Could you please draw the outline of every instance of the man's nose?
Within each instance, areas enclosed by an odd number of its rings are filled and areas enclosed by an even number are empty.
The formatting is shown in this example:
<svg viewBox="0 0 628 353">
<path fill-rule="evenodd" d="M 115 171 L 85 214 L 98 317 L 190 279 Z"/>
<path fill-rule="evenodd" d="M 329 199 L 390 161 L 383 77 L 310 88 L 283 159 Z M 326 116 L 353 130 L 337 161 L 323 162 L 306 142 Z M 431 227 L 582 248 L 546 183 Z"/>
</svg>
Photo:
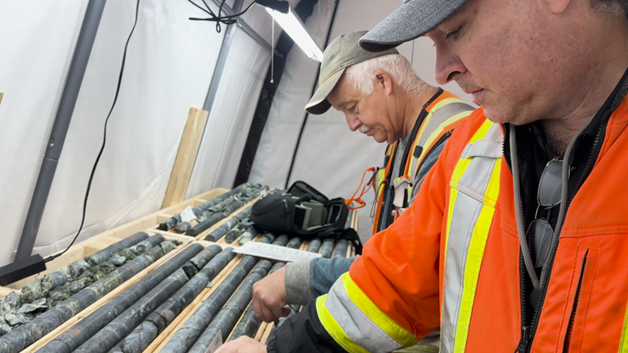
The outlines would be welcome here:
<svg viewBox="0 0 628 353">
<path fill-rule="evenodd" d="M 443 85 L 456 79 L 457 76 L 467 71 L 466 68 L 458 56 L 453 54 L 449 49 L 444 46 L 439 47 L 437 44 L 437 50 L 435 70 L 435 79 L 439 85 Z"/>
<path fill-rule="evenodd" d="M 346 119 L 347 123 L 348 126 L 351 131 L 356 131 L 362 123 L 361 123 L 356 114 L 345 114 Z"/>
</svg>

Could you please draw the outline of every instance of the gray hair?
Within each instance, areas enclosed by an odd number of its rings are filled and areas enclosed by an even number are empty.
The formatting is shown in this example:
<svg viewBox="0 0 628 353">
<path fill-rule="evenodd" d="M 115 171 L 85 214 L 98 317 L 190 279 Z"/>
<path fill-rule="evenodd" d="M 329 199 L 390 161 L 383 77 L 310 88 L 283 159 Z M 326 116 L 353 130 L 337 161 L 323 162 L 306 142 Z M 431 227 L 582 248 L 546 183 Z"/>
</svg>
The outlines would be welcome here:
<svg viewBox="0 0 628 353">
<path fill-rule="evenodd" d="M 367 96 L 371 95 L 375 90 L 375 85 L 373 75 L 376 71 L 381 70 L 385 71 L 392 79 L 397 84 L 408 94 L 415 95 L 428 88 L 430 86 L 419 78 L 408 60 L 403 56 L 399 54 L 391 54 L 373 58 L 353 65 L 347 68 L 344 74 L 345 78 L 350 85 L 356 90 Z"/>
<path fill-rule="evenodd" d="M 624 14 L 628 19 L 628 0 L 591 0 L 591 4 L 594 9 L 601 12 L 615 14 L 615 15 Z"/>
</svg>

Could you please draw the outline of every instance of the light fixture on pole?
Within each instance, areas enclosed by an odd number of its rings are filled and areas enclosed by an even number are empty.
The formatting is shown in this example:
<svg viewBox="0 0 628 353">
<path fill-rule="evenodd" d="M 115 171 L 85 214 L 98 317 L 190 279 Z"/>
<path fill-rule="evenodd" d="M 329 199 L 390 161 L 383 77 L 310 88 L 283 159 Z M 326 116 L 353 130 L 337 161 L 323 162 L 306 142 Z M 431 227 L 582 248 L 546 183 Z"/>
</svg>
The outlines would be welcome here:
<svg viewBox="0 0 628 353">
<path fill-rule="evenodd" d="M 322 63 L 323 53 L 313 39 L 309 34 L 300 20 L 294 13 L 287 1 L 271 0 L 257 0 L 256 3 L 266 8 L 265 9 L 292 39 L 303 51 L 310 58 Z"/>
</svg>

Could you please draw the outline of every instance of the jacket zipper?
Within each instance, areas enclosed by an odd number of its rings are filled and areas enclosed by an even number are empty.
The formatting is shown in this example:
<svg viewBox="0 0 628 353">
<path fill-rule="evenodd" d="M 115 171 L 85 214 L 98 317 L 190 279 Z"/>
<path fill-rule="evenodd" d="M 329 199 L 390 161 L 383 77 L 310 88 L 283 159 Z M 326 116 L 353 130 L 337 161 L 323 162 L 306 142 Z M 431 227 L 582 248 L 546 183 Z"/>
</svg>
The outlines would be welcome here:
<svg viewBox="0 0 628 353">
<path fill-rule="evenodd" d="M 525 326 L 526 313 L 525 284 L 525 280 L 524 276 L 526 272 L 523 262 L 522 255 L 520 255 L 520 274 L 521 292 L 522 336 L 515 353 L 527 353 L 531 350 L 531 345 L 538 327 L 540 315 L 547 291 L 547 286 L 550 280 L 550 276 L 559 242 L 560 237 L 560 233 L 552 247 L 551 247 L 548 260 L 548 274 L 543 283 L 540 283 L 542 290 L 540 294 L 536 312 L 531 326 Z M 565 217 L 572 201 L 579 188 L 585 181 L 592 168 L 596 146 L 599 142 L 602 130 L 606 124 L 600 123 L 585 167 L 585 171 L 578 182 L 573 194 L 571 194 L 565 207 Z M 524 204 L 522 206 L 522 218 L 524 221 L 524 230 L 526 226 Z M 507 164 L 512 174 L 512 168 L 510 158 L 505 158 Z M 505 153 L 505 145 L 503 145 L 504 152 L 504 156 L 508 156 Z M 505 133 L 508 128 L 504 126 Z"/>
<path fill-rule="evenodd" d="M 551 271 L 552 270 L 560 238 L 560 231 L 558 236 L 556 242 L 552 245 L 548 260 L 548 274 L 541 286 L 543 289 L 541 293 L 537 312 L 533 320 L 531 338 L 530 342 L 532 341 L 538 327 L 540 314 L 547 290 L 547 285 L 549 284 Z M 585 167 L 585 171 L 580 179 L 577 183 L 578 187 L 574 189 L 574 193 L 569 198 L 565 210 L 565 217 L 572 201 L 579 188 L 584 182 L 588 176 L 592 167 L 593 154 L 595 153 L 595 149 L 598 143 L 601 132 L 605 125 L 601 123 L 597 131 L 596 136 L 592 145 L 592 149 L 587 161 L 587 165 Z M 528 346 L 528 352 L 530 347 Z"/>
<path fill-rule="evenodd" d="M 588 249 L 584 256 L 579 280 L 575 296 L 572 310 L 567 331 L 566 332 L 563 350 L 563 352 L 568 353 L 569 349 L 571 334 L 571 330 L 572 331 L 579 299 L 580 292 L 585 270 L 586 262 L 588 254 Z"/>
<path fill-rule="evenodd" d="M 521 316 L 521 326 L 522 328 L 521 337 L 515 353 L 525 353 L 532 338 L 532 326 L 526 326 L 527 320 L 526 286 L 526 281 L 525 277 L 520 275 L 520 294 Z M 502 146 L 502 153 L 507 166 L 512 174 L 512 162 L 510 159 L 510 155 L 506 153 L 506 146 L 505 142 Z M 521 250 L 519 250 L 520 256 L 519 262 L 520 266 L 520 274 L 526 273 L 526 270 Z M 522 212 L 523 226 L 526 230 L 525 210 L 525 206 L 523 203 L 521 206 Z M 508 129 L 513 128 L 507 125 L 503 125 L 504 129 L 504 136 L 509 136 Z M 511 144 L 511 141 L 507 142 Z M 526 246 L 530 246 L 527 243 Z"/>
</svg>

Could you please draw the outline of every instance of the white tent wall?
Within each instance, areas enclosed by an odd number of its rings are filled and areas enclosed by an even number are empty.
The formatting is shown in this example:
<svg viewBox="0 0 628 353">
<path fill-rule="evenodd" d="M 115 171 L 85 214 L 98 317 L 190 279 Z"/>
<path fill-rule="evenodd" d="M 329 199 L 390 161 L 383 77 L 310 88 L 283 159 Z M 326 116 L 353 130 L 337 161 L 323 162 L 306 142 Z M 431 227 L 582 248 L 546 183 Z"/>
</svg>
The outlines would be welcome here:
<svg viewBox="0 0 628 353">
<path fill-rule="evenodd" d="M 227 59 L 228 65 L 222 75 L 214 103 L 209 116 L 187 191 L 186 197 L 190 197 L 203 191 L 219 187 L 231 188 L 236 174 L 264 79 L 270 64 L 271 52 L 255 41 L 242 30 L 237 28 Z M 271 44 L 272 22 L 271 18 L 264 9 L 255 5 L 242 18 L 266 40 Z M 291 7 L 295 7 L 299 0 L 290 0 Z M 276 25 L 275 38 L 280 34 L 280 27 Z M 245 2 L 243 8 L 250 4 L 250 0 Z"/>
<path fill-rule="evenodd" d="M 372 166 L 380 166 L 383 162 L 385 144 L 378 144 L 371 138 L 349 131 L 343 114 L 332 109 L 320 116 L 310 115 L 301 141 L 290 181 L 303 180 L 309 183 L 330 197 L 350 197 L 356 189 L 364 170 Z M 289 55 L 284 75 L 277 91 L 253 164 L 249 180 L 283 188 L 285 183 L 295 145 L 304 116 L 303 108 L 309 99 L 318 64 L 308 58 L 299 50 L 292 50 Z M 332 30 L 330 41 L 340 34 L 371 28 L 401 5 L 402 1 L 356 0 L 340 0 L 338 11 Z M 436 85 L 434 77 L 435 51 L 429 39 L 421 38 L 415 41 L 413 67 L 426 82 Z M 371 190 L 364 198 L 368 205 L 360 210 L 359 233 L 363 241 L 370 237 L 372 224 L 370 217 L 374 195 Z M 327 31 L 316 33 L 312 27 L 325 23 L 327 19 L 316 19 L 316 11 L 306 24 L 310 33 L 314 33 L 321 48 Z M 443 87 L 469 101 L 468 97 L 455 84 L 451 83 Z M 412 43 L 406 43 L 397 49 L 410 60 L 412 56 Z M 333 1 L 321 0 L 323 6 L 333 7 Z"/>
<path fill-rule="evenodd" d="M 26 214 L 46 145 L 75 43 L 85 10 L 87 2 L 14 1 L 6 0 L 0 2 L 0 33 L 3 33 L 3 48 L 0 57 L 0 90 L 5 93 L 0 109 L 0 121 L 2 125 L 0 132 L 0 163 L 3 167 L 0 176 L 0 210 L 3 222 L 3 242 L 5 246 L 0 247 L 0 263 L 4 264 L 9 261 L 9 256 L 16 247 Z"/>
<path fill-rule="evenodd" d="M 293 148 L 296 142 L 304 112 L 303 108 L 309 98 L 318 66 L 318 62 L 308 58 L 298 46 L 294 45 L 288 55 L 284 72 L 276 92 L 251 170 L 249 178 L 249 182 L 258 183 L 283 188 L 288 171 Z M 319 46 L 323 47 L 333 12 L 334 0 L 319 0 L 311 16 L 305 23 L 307 29 Z"/>
<path fill-rule="evenodd" d="M 224 33 L 216 33 L 214 23 L 189 21 L 188 17 L 204 17 L 203 13 L 186 1 L 141 0 L 138 24 L 129 46 L 125 71 L 118 102 L 109 122 L 106 147 L 92 184 L 84 229 L 78 241 L 157 210 L 161 207 L 190 107 L 202 108 L 217 60 Z M 0 210 L 6 225 L 3 236 L 6 245 L 0 249 L 0 265 L 11 262 L 16 250 L 47 142 L 88 1 L 57 2 L 0 0 L 0 31 L 4 34 L 3 54 L 0 58 L 0 88 L 5 94 L 0 110 L 3 173 L 0 177 Z M 64 248 L 69 244 L 79 227 L 85 190 L 91 169 L 101 144 L 104 121 L 113 100 L 124 46 L 134 19 L 135 1 L 108 0 L 105 8 L 47 203 L 33 252 L 46 255 Z M 223 74 L 229 85 L 220 85 L 226 91 L 221 104 L 242 110 L 212 109 L 212 119 L 232 117 L 234 126 L 243 127 L 259 93 L 259 84 L 268 66 L 269 52 L 243 33 L 233 38 L 234 55 Z M 210 184 L 192 184 L 201 192 L 209 190 Z M 232 129 L 221 131 L 210 125 L 207 130 L 226 135 Z M 196 171 L 195 179 L 204 179 L 202 172 Z M 225 143 L 241 143 L 236 138 Z"/>
</svg>

